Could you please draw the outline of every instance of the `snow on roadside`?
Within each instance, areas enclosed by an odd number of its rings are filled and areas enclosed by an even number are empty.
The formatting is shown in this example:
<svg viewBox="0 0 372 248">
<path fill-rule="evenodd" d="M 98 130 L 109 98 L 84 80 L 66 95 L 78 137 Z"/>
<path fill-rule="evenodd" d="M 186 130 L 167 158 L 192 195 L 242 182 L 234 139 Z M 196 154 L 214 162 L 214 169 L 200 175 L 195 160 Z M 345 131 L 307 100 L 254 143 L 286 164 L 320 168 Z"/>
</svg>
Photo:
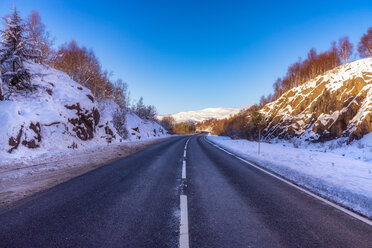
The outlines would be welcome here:
<svg viewBox="0 0 372 248">
<path fill-rule="evenodd" d="M 260 165 L 312 191 L 362 214 L 372 219 L 372 149 L 371 134 L 369 134 L 357 143 L 334 149 L 335 152 L 329 150 L 326 152 L 309 148 L 297 148 L 279 143 L 275 144 L 261 143 L 261 155 L 257 155 L 257 142 L 253 142 L 245 140 L 233 140 L 227 137 L 223 137 L 209 136 L 208 139 L 224 148 Z M 363 148 L 360 144 L 364 144 Z M 357 157 L 362 159 L 354 159 Z"/>
<path fill-rule="evenodd" d="M 308 149 L 312 151 L 326 152 L 330 152 L 336 154 L 346 157 L 355 159 L 367 162 L 372 163 L 372 133 L 368 134 L 364 135 L 362 139 L 358 140 L 353 140 L 349 145 L 347 144 L 348 138 L 340 138 L 332 140 L 326 142 L 312 143 L 307 141 L 303 138 L 293 138 L 287 141 L 282 139 L 272 139 L 270 142 L 280 144 L 283 146 L 287 146 L 295 148 L 304 148 Z"/>
<path fill-rule="evenodd" d="M 42 164 L 50 164 L 54 161 L 59 161 L 72 159 L 76 159 L 76 157 L 84 156 L 88 153 L 105 149 L 112 150 L 118 149 L 122 147 L 131 146 L 135 146 L 143 144 L 147 142 L 154 142 L 171 136 L 167 136 L 155 137 L 151 137 L 146 139 L 134 141 L 135 140 L 126 140 L 121 142 L 113 143 L 104 143 L 89 147 L 85 147 L 78 149 L 55 150 L 51 150 L 45 153 L 37 154 L 39 156 L 30 156 L 18 158 L 14 158 L 4 157 L 0 156 L 0 173 L 1 179 L 4 179 L 2 172 L 7 170 L 9 167 L 13 168 L 17 167 L 17 168 L 30 166 L 34 166 Z"/>
</svg>

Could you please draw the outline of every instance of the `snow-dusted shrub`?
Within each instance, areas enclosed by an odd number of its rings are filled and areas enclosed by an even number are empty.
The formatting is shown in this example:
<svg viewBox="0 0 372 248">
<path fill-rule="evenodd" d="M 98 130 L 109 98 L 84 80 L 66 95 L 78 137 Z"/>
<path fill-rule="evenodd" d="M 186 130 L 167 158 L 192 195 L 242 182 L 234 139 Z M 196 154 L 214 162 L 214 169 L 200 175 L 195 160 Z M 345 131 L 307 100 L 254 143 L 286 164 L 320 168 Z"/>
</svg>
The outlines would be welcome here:
<svg viewBox="0 0 372 248">
<path fill-rule="evenodd" d="M 299 148 L 300 147 L 302 143 L 301 140 L 297 139 L 292 139 L 291 142 L 292 143 L 294 148 Z"/>
<path fill-rule="evenodd" d="M 176 123 L 175 119 L 171 116 L 166 116 L 162 118 L 159 122 L 159 123 L 168 133 L 172 133 L 174 132 L 174 128 L 176 124 Z"/>
<path fill-rule="evenodd" d="M 132 106 L 132 111 L 138 116 L 143 119 L 156 121 L 156 117 L 157 113 L 156 108 L 152 105 L 147 105 L 147 106 L 143 103 L 143 99 L 142 96 L 136 104 Z"/>
<path fill-rule="evenodd" d="M 126 127 L 126 113 L 127 111 L 123 108 L 117 108 L 113 114 L 113 124 L 114 126 L 121 138 L 126 139 L 127 139 L 128 135 L 128 131 Z"/>
</svg>

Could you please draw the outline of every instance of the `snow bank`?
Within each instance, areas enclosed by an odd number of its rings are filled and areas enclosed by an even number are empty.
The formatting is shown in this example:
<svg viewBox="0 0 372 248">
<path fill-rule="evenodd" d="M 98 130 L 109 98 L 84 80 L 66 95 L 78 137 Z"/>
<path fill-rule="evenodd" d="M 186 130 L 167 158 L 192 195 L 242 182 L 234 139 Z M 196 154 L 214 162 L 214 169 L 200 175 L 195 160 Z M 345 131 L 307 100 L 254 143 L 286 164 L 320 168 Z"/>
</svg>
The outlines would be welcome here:
<svg viewBox="0 0 372 248">
<path fill-rule="evenodd" d="M 156 137 L 162 137 L 166 135 L 167 135 L 167 133 L 165 129 L 160 125 L 156 122 L 151 120 L 144 120 L 140 118 L 135 114 L 129 111 L 127 114 L 127 120 L 126 124 L 128 132 L 129 140 L 143 140 L 150 139 Z"/>
<path fill-rule="evenodd" d="M 261 155 L 257 155 L 257 142 L 252 142 L 245 140 L 232 140 L 226 137 L 221 137 L 211 136 L 207 138 L 220 146 L 252 161 L 296 183 L 340 204 L 350 208 L 372 219 L 372 135 L 368 134 L 360 140 L 348 146 L 337 147 L 330 151 L 331 143 L 325 143 L 324 147 L 316 147 L 309 144 L 307 148 L 293 148 L 299 144 L 282 143 L 272 144 L 265 143 L 261 144 Z"/>
</svg>

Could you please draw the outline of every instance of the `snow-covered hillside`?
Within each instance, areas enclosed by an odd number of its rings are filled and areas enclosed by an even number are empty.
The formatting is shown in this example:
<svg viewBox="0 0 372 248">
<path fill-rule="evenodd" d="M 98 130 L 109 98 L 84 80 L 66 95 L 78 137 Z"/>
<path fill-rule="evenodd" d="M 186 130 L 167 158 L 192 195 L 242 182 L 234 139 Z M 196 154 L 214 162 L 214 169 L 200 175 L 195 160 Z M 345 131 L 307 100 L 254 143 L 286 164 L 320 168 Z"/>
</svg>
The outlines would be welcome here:
<svg viewBox="0 0 372 248">
<path fill-rule="evenodd" d="M 237 114 L 240 110 L 241 109 L 235 108 L 225 108 L 221 107 L 219 108 L 207 108 L 202 110 L 192 111 L 182 112 L 171 115 L 176 121 L 177 123 L 184 122 L 192 121 L 193 122 L 199 122 L 210 119 L 221 119 L 229 117 L 231 115 Z M 160 120 L 163 116 L 159 116 Z"/>
<path fill-rule="evenodd" d="M 363 59 L 347 64 L 346 66 L 342 65 L 300 86 L 294 88 L 286 92 L 279 98 L 275 101 L 265 105 L 261 112 L 265 114 L 268 125 L 266 132 L 266 137 L 270 138 L 277 137 L 284 138 L 299 137 L 314 141 L 321 141 L 328 140 L 340 137 L 347 137 L 349 142 L 355 139 L 359 139 L 366 134 L 372 132 L 372 58 Z"/>
<path fill-rule="evenodd" d="M 33 75 L 31 83 L 34 89 L 30 92 L 13 92 L 6 101 L 0 101 L 0 160 L 30 157 L 35 157 L 71 149 L 82 149 L 105 145 L 112 143 L 117 143 L 125 141 L 118 133 L 113 124 L 113 114 L 119 106 L 115 103 L 107 100 L 99 103 L 92 95 L 90 90 L 75 82 L 66 74 L 47 66 L 31 63 L 26 65 Z M 142 140 L 166 135 L 165 130 L 157 123 L 153 121 L 144 121 L 134 114 L 129 112 L 127 118 L 128 140 Z"/>
</svg>

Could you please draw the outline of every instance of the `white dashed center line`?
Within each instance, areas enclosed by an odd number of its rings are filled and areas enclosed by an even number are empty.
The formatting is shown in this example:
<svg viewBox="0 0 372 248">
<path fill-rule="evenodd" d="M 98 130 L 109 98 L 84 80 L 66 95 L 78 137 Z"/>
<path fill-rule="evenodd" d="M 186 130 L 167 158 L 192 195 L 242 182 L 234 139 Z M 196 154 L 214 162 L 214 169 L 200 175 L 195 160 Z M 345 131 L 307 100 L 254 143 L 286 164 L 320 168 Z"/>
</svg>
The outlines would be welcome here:
<svg viewBox="0 0 372 248">
<path fill-rule="evenodd" d="M 179 247 L 182 248 L 189 248 L 189 238 L 188 217 L 188 211 L 187 196 L 184 189 L 181 189 L 180 200 L 180 218 Z M 182 182 L 181 187 L 185 187 L 186 183 L 186 160 L 188 141 L 189 143 L 190 137 L 186 142 L 184 149 L 182 167 Z"/>
<path fill-rule="evenodd" d="M 182 179 L 186 179 L 186 162 L 187 161 L 183 160 L 182 173 Z"/>
<path fill-rule="evenodd" d="M 181 212 L 180 227 L 180 237 L 179 242 L 180 248 L 189 248 L 189 242 L 188 223 L 188 213 L 187 200 L 187 196 L 185 195 L 180 195 L 180 208 Z"/>
</svg>

